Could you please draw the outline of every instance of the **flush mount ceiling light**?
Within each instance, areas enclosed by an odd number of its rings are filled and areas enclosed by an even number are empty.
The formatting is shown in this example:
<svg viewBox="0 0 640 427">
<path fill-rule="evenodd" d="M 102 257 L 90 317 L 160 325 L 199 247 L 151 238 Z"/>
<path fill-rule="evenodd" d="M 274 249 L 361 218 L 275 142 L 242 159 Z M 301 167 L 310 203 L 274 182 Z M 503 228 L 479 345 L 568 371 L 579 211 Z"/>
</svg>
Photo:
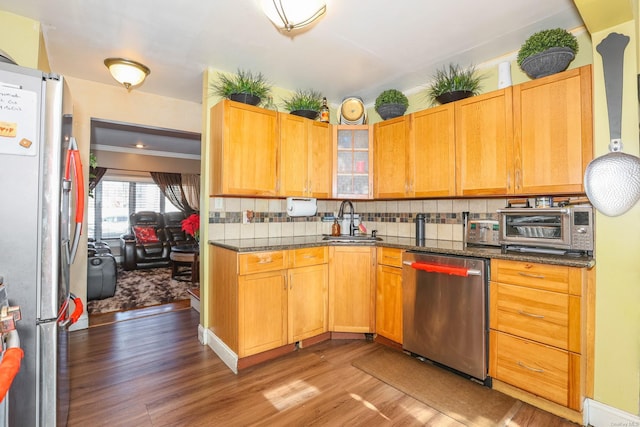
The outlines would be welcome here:
<svg viewBox="0 0 640 427">
<path fill-rule="evenodd" d="M 281 30 L 289 31 L 307 26 L 325 14 L 326 10 L 326 4 L 324 0 L 261 0 L 263 11 L 272 22 Z"/>
<path fill-rule="evenodd" d="M 131 60 L 120 58 L 106 58 L 104 62 L 114 79 L 126 87 L 126 89 L 130 91 L 132 87 L 140 85 L 150 73 L 150 69 L 141 63 Z"/>
</svg>

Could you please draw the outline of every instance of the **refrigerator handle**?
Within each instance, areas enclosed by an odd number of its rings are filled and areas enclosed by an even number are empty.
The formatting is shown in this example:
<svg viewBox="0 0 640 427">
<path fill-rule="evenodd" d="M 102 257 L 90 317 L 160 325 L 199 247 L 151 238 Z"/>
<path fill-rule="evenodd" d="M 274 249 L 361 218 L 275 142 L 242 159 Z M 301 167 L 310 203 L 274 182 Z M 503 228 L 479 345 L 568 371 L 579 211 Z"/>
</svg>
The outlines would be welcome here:
<svg viewBox="0 0 640 427">
<path fill-rule="evenodd" d="M 20 341 L 17 329 L 13 330 L 5 334 L 3 338 L 6 344 L 7 349 L 4 351 L 0 365 L 0 401 L 5 397 L 15 377 L 20 370 L 21 365 L 21 361 L 24 355 L 23 351 L 20 347 Z"/>
<path fill-rule="evenodd" d="M 81 299 L 76 296 L 71 292 L 61 308 L 58 316 L 59 320 L 63 320 L 60 325 L 66 329 L 78 321 L 84 310 L 84 307 Z M 69 302 L 69 300 L 73 301 L 75 307 L 73 313 L 67 317 L 66 315 Z"/>
<path fill-rule="evenodd" d="M 81 234 L 84 212 L 84 183 L 82 167 L 80 156 L 75 138 L 71 137 L 70 139 L 65 170 L 65 180 L 70 181 L 71 177 L 71 164 L 73 164 L 73 173 L 76 183 L 76 201 L 75 228 L 73 242 L 71 246 L 69 257 L 69 265 L 74 262 L 78 247 Z"/>
</svg>

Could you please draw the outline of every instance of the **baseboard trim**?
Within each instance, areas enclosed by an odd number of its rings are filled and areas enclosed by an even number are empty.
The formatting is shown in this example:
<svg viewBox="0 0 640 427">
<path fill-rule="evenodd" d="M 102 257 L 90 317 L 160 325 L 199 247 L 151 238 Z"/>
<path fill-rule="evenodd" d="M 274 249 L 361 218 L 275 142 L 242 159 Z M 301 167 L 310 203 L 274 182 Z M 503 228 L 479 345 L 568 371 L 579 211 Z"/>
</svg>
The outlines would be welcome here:
<svg viewBox="0 0 640 427">
<path fill-rule="evenodd" d="M 77 322 L 76 322 L 69 327 L 69 331 L 73 331 L 87 329 L 89 328 L 89 317 L 87 311 L 85 310 L 80 317 Z"/>
<path fill-rule="evenodd" d="M 590 399 L 586 399 L 584 405 L 584 421 L 585 425 L 590 425 L 596 427 L 625 426 L 631 427 L 640 426 L 640 417 L 634 415 L 594 400 Z"/>
<path fill-rule="evenodd" d="M 206 343 L 231 370 L 236 374 L 238 373 L 238 356 L 221 340 L 210 330 L 208 328 L 206 331 Z"/>
</svg>

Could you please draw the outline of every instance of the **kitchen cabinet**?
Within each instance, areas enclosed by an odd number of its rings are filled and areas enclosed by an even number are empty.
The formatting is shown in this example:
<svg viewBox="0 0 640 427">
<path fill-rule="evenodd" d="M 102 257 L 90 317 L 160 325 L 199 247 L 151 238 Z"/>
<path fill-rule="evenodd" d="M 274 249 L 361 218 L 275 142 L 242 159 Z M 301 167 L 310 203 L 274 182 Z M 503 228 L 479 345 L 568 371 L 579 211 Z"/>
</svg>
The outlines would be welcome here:
<svg viewBox="0 0 640 427">
<path fill-rule="evenodd" d="M 581 411 L 583 398 L 592 396 L 593 360 L 593 308 L 592 269 L 493 259 L 491 263 L 490 304 L 490 375 L 495 379 L 575 411 Z"/>
<path fill-rule="evenodd" d="M 313 247 L 298 249 L 289 251 L 290 268 L 288 272 L 288 300 L 287 304 L 288 332 L 288 343 L 293 343 L 328 332 L 328 247 Z"/>
<path fill-rule="evenodd" d="M 395 342 L 402 344 L 403 319 L 402 282 L 402 250 L 397 248 L 377 247 L 377 254 L 376 285 L 376 333 Z"/>
<path fill-rule="evenodd" d="M 583 180 L 585 169 L 593 157 L 592 89 L 591 65 L 588 65 L 521 84 L 513 87 L 515 159 L 515 193 L 527 195 L 584 193 Z"/>
<path fill-rule="evenodd" d="M 213 246 L 210 259 L 211 269 L 210 326 L 215 335 L 241 358 L 273 349 L 324 333 L 328 327 L 328 247 L 303 248 L 289 251 L 283 250 L 240 253 Z"/>
<path fill-rule="evenodd" d="M 412 113 L 412 128 L 411 139 L 412 144 L 410 166 L 410 187 L 413 197 L 441 197 L 454 196 L 456 191 L 455 182 L 456 161 L 455 136 L 455 103 L 451 103 L 440 106 Z"/>
<path fill-rule="evenodd" d="M 332 193 L 332 158 L 333 154 L 332 141 L 332 129 L 330 125 L 287 113 L 279 113 L 280 157 L 279 183 L 278 195 L 287 196 L 330 198 Z"/>
<path fill-rule="evenodd" d="M 341 199 L 369 199 L 373 197 L 373 154 L 372 133 L 369 125 L 334 125 L 333 130 L 334 142 L 333 171 L 333 197 Z"/>
<path fill-rule="evenodd" d="M 488 196 L 513 194 L 514 185 L 513 146 L 512 87 L 503 89 L 468 98 L 455 102 L 456 178 L 456 195 L 461 196 Z"/>
<path fill-rule="evenodd" d="M 334 246 L 329 248 L 329 330 L 335 332 L 373 333 L 375 326 L 375 264 L 376 256 L 375 247 L 357 246 Z"/>
<path fill-rule="evenodd" d="M 374 189 L 375 198 L 396 198 L 408 196 L 412 194 L 410 170 L 411 166 L 410 140 L 411 116 L 403 116 L 374 124 L 374 168 L 375 172 Z"/>
<path fill-rule="evenodd" d="M 286 251 L 263 252 L 242 254 L 238 255 L 239 270 L 238 283 L 238 356 L 243 357 L 279 347 L 287 343 L 287 284 L 286 279 L 287 255 Z"/>
<path fill-rule="evenodd" d="M 278 143 L 277 128 L 277 112 L 228 100 L 223 100 L 210 109 L 210 136 L 209 147 L 211 168 L 210 177 L 211 195 L 276 196 Z"/>
</svg>

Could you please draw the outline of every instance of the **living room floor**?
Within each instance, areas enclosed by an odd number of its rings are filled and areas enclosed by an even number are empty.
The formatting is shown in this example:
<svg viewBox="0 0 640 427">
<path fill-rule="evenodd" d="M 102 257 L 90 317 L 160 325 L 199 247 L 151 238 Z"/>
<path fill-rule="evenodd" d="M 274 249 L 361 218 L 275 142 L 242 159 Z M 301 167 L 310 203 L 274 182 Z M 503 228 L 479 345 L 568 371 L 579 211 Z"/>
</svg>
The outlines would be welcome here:
<svg viewBox="0 0 640 427">
<path fill-rule="evenodd" d="M 198 313 L 190 307 L 113 323 L 72 332 L 70 338 L 71 403 L 68 426 L 104 425 L 119 426 L 305 425 L 399 425 L 460 426 L 465 425 L 351 365 L 354 359 L 371 354 L 382 345 L 361 340 L 341 340 L 327 341 L 233 374 L 209 348 L 200 344 L 197 339 Z M 516 413 L 502 424 L 511 427 L 522 426 L 569 427 L 575 424 L 523 403 Z M 313 384 L 314 393 L 305 392 L 301 384 Z"/>
</svg>

